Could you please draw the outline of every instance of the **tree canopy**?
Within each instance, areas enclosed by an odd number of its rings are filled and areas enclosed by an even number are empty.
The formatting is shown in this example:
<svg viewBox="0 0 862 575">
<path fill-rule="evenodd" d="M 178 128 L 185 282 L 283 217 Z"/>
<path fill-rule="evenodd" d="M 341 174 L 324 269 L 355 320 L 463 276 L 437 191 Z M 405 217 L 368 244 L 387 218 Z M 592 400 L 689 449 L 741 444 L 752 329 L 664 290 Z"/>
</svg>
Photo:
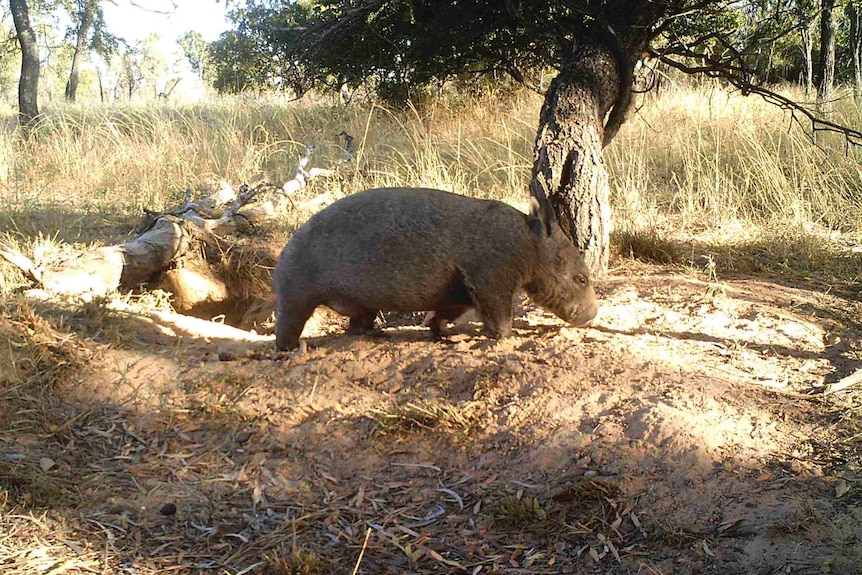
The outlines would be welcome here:
<svg viewBox="0 0 862 575">
<path fill-rule="evenodd" d="M 580 46 L 598 36 L 626 57 L 619 59 L 632 67 L 645 56 L 686 73 L 720 77 L 746 92 L 761 92 L 774 101 L 765 85 L 781 81 L 802 82 L 809 66 L 818 78 L 823 78 L 822 66 L 805 58 L 819 58 L 822 48 L 818 45 L 806 54 L 804 33 L 820 34 L 818 23 L 823 6 L 816 0 L 663 0 L 659 1 L 561 0 L 352 0 L 250 0 L 236 5 L 232 16 L 237 27 L 212 46 L 214 65 L 220 70 L 230 69 L 242 81 L 220 82 L 219 88 L 228 91 L 254 87 L 289 87 L 301 90 L 313 85 L 328 90 L 370 84 L 382 98 L 395 102 L 417 97 L 423 88 L 465 75 L 506 74 L 519 82 L 537 89 L 540 70 L 559 69 Z M 846 0 L 847 10 L 835 11 L 839 19 L 839 53 L 852 50 L 851 18 L 856 0 Z M 854 78 L 851 65 L 838 66 L 836 72 L 842 81 Z"/>
</svg>

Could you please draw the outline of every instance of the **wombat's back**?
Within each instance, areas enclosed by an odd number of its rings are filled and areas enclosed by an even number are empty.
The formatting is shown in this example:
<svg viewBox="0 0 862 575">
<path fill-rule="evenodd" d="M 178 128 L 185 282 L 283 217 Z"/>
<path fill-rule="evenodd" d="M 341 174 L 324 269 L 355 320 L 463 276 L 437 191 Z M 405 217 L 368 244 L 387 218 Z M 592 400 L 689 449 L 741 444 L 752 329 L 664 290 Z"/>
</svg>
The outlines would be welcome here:
<svg viewBox="0 0 862 575">
<path fill-rule="evenodd" d="M 470 267 L 474 261 L 511 270 L 514 259 L 525 261 L 528 255 L 523 253 L 528 230 L 526 215 L 498 201 L 476 199 L 433 189 L 380 188 L 361 192 L 345 197 L 316 214 L 298 229 L 285 248 L 276 271 L 276 283 L 290 283 L 300 289 L 316 291 L 316 297 L 326 303 L 331 299 L 353 298 L 364 306 L 378 309 L 411 310 L 434 309 L 460 268 Z"/>
<path fill-rule="evenodd" d="M 294 237 L 313 236 L 319 241 L 322 235 L 328 235 L 334 243 L 340 242 L 346 234 L 362 245 L 377 245 L 395 239 L 408 241 L 410 247 L 418 247 L 424 240 L 433 239 L 444 246 L 462 246 L 465 240 L 487 236 L 489 226 L 493 229 L 511 227 L 519 232 L 521 238 L 526 230 L 526 216 L 517 210 L 498 201 L 482 200 L 434 189 L 414 188 L 380 188 L 363 191 L 343 198 L 313 216 L 297 232 Z M 481 223 L 486 225 L 485 230 L 476 227 Z"/>
</svg>

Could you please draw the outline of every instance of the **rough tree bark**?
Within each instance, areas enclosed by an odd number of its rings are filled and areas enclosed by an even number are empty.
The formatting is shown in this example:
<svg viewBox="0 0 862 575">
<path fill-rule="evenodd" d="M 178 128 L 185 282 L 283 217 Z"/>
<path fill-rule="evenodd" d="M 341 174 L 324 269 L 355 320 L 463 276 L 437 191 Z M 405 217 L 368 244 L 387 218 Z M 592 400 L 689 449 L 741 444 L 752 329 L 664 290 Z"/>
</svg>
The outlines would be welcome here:
<svg viewBox="0 0 862 575">
<path fill-rule="evenodd" d="M 540 114 L 540 123 L 534 150 L 534 164 L 531 191 L 544 190 L 557 214 L 561 227 L 584 253 L 591 271 L 595 275 L 600 275 L 607 269 L 610 219 L 609 179 L 602 154 L 603 143 L 605 136 L 604 117 L 618 99 L 620 82 L 619 66 L 616 58 L 609 50 L 597 45 L 580 47 L 577 53 L 552 82 L 547 92 Z"/>
<path fill-rule="evenodd" d="M 87 39 L 93 24 L 95 13 L 95 3 L 91 0 L 82 0 L 78 4 L 76 39 L 75 49 L 73 55 L 70 74 L 65 89 L 65 97 L 67 101 L 74 102 L 76 99 L 76 94 L 79 81 L 80 65 L 87 48 Z"/>
<path fill-rule="evenodd" d="M 821 32 L 820 43 L 820 53 L 818 75 L 818 90 L 817 97 L 818 105 L 828 109 L 831 100 L 834 86 L 835 62 L 835 41 L 836 33 L 835 0 L 822 0 L 821 8 L 820 27 Z"/>
<path fill-rule="evenodd" d="M 603 159 L 602 149 L 609 144 L 627 119 L 632 106 L 633 72 L 635 63 L 641 56 L 651 35 L 651 24 L 667 6 L 659 3 L 645 7 L 639 3 L 622 3 L 615 7 L 625 16 L 616 15 L 616 21 L 626 22 L 627 37 L 618 36 L 611 26 L 598 22 L 585 32 L 563 57 L 560 73 L 550 84 L 540 114 L 540 121 L 534 149 L 534 166 L 530 188 L 532 193 L 543 189 L 556 213 L 561 226 L 583 252 L 592 274 L 599 278 L 606 272 L 609 256 L 609 233 L 611 220 L 609 176 Z"/>
<path fill-rule="evenodd" d="M 22 55 L 18 94 L 19 110 L 19 124 L 26 130 L 39 115 L 38 100 L 37 94 L 40 74 L 40 62 L 36 36 L 30 22 L 27 0 L 10 0 L 11 11 Z"/>
</svg>

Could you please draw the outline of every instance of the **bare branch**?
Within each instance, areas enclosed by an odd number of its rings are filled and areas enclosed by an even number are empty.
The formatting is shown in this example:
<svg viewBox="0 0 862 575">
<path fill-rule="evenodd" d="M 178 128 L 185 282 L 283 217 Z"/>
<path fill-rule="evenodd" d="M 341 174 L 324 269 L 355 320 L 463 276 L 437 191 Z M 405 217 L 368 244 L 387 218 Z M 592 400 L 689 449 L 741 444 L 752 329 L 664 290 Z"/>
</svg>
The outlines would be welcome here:
<svg viewBox="0 0 862 575">
<path fill-rule="evenodd" d="M 824 387 L 822 394 L 827 395 L 840 391 L 846 390 L 858 384 L 862 383 L 862 369 L 859 369 L 852 374 L 843 378 L 837 382 L 828 385 Z"/>
<path fill-rule="evenodd" d="M 134 7 L 144 11 L 156 14 L 169 15 L 173 13 L 176 10 L 177 6 L 176 2 L 173 1 L 169 2 L 172 7 L 171 9 L 163 10 L 152 8 L 152 7 L 143 5 L 133 0 L 128 3 Z"/>
<path fill-rule="evenodd" d="M 249 27 L 256 30 L 265 31 L 293 32 L 299 32 L 308 30 L 307 26 L 276 26 L 260 24 L 250 24 Z"/>
<path fill-rule="evenodd" d="M 532 82 L 528 81 L 516 64 L 512 63 L 501 69 L 521 85 L 538 94 L 544 95 L 544 91 L 538 86 Z"/>
</svg>

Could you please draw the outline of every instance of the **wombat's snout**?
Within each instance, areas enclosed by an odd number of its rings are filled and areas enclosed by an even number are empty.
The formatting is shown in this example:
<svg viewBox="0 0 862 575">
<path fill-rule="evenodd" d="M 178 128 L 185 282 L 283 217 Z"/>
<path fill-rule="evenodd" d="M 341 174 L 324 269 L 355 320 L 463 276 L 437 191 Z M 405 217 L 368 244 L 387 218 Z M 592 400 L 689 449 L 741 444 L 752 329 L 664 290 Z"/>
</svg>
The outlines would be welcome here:
<svg viewBox="0 0 862 575">
<path fill-rule="evenodd" d="M 590 324 L 597 314 L 598 308 L 598 302 L 595 302 L 588 306 L 572 317 L 567 320 L 570 325 L 574 327 L 585 327 Z"/>
<path fill-rule="evenodd" d="M 599 302 L 597 297 L 591 286 L 590 286 L 584 300 L 574 308 L 568 317 L 564 318 L 572 327 L 585 327 L 590 324 L 597 314 L 599 306 Z"/>
</svg>

